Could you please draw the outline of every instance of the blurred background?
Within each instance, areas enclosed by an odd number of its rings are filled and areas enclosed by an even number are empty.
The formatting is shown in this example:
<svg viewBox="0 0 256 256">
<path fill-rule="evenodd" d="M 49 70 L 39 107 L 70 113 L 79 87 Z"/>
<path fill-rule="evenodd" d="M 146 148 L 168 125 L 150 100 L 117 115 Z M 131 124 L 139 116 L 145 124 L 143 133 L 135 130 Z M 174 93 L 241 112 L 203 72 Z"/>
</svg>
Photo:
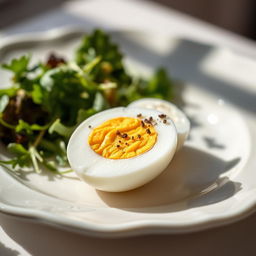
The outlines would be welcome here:
<svg viewBox="0 0 256 256">
<path fill-rule="evenodd" d="M 242 35 L 256 40 L 256 0 L 188 0 L 154 0 L 154 1 L 185 13 L 203 20 L 218 26 Z"/>
<path fill-rule="evenodd" d="M 190 15 L 215 25 L 252 39 L 256 39 L 256 0 L 180 0 L 143 0 L 146 1 L 157 2 L 159 4 Z M 0 28 L 11 26 L 21 21 L 60 6 L 60 5 L 67 0 L 45 0 L 41 1 L 27 0 L 0 0 Z"/>
</svg>

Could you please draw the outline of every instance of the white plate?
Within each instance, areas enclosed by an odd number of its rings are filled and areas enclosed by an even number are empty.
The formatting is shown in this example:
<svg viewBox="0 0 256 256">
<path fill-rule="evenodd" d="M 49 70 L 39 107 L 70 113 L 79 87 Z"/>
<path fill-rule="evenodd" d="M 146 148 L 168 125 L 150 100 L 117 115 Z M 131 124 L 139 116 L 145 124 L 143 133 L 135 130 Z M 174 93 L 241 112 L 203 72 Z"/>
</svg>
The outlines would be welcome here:
<svg viewBox="0 0 256 256">
<path fill-rule="evenodd" d="M 14 175 L 2 168 L 0 174 L 0 211 L 25 217 L 49 224 L 97 236 L 110 236 L 115 237 L 155 233 L 178 233 L 194 231 L 229 223 L 246 216 L 253 211 L 256 201 L 255 149 L 250 146 L 255 139 L 255 117 L 253 113 L 256 108 L 255 91 L 251 84 L 254 73 L 249 71 L 256 68 L 255 62 L 225 50 L 182 39 L 175 39 L 162 35 L 157 35 L 135 32 L 112 32 L 113 36 L 127 56 L 126 61 L 132 72 L 148 75 L 156 66 L 163 65 L 177 78 L 184 81 L 185 85 L 179 85 L 183 95 L 183 108 L 192 121 L 192 130 L 189 138 L 184 147 L 176 156 L 164 173 L 148 185 L 132 191 L 123 193 L 107 193 L 97 191 L 77 179 L 74 174 L 64 177 L 53 176 L 49 173 L 36 174 L 32 173 Z M 45 58 L 47 52 L 55 51 L 70 58 L 83 33 L 80 29 L 65 29 L 8 38 L 0 43 L 0 61 L 6 61 L 25 52 L 32 52 L 34 61 Z M 0 71 L 0 83 L 7 86 L 9 77 L 7 73 Z"/>
</svg>

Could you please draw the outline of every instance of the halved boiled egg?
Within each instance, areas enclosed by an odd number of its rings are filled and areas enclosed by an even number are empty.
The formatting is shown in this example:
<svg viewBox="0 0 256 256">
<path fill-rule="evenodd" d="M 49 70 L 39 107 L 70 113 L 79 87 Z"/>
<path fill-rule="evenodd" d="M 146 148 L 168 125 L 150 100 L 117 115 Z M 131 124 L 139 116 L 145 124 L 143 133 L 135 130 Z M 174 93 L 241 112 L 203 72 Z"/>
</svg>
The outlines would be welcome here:
<svg viewBox="0 0 256 256">
<path fill-rule="evenodd" d="M 70 139 L 67 150 L 67 154 L 70 165 L 80 178 L 97 189 L 105 191 L 116 192 L 125 191 L 133 189 L 143 185 L 150 181 L 160 174 L 167 166 L 170 162 L 175 152 L 177 143 L 177 133 L 173 122 L 169 119 L 165 122 L 158 116 L 162 114 L 155 110 L 139 108 L 128 108 L 120 107 L 101 112 L 87 119 L 75 130 Z"/>
<path fill-rule="evenodd" d="M 178 151 L 183 145 L 189 133 L 190 129 L 190 122 L 184 112 L 180 110 L 177 106 L 167 101 L 161 99 L 151 98 L 144 98 L 139 100 L 135 101 L 128 105 L 128 107 L 140 107 L 150 109 L 154 109 L 159 111 L 171 118 L 174 123 L 177 130 L 178 138 L 177 147 L 176 151 Z"/>
</svg>

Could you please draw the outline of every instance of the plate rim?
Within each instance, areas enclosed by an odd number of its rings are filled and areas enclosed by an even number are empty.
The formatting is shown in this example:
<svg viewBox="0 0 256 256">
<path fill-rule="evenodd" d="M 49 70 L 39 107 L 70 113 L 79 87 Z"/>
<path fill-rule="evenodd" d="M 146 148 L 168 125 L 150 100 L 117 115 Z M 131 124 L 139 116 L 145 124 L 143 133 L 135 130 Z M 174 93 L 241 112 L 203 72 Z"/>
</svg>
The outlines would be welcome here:
<svg viewBox="0 0 256 256">
<path fill-rule="evenodd" d="M 90 221 L 81 221 L 70 219 L 64 216 L 60 216 L 40 210 L 31 209 L 8 205 L 0 201 L 0 212 L 13 216 L 53 226 L 57 226 L 59 228 L 92 236 L 101 237 L 125 237 L 149 234 L 172 234 L 189 233 L 230 224 L 235 222 L 248 216 L 255 212 L 256 208 L 256 196 L 254 199 L 247 203 L 247 205 L 240 209 L 230 213 L 210 219 L 206 216 L 205 218 L 193 222 L 189 224 L 177 224 L 169 223 L 165 220 L 155 220 L 133 221 L 120 224 L 106 224 L 90 223 Z M 21 43 L 28 43 L 32 41 L 53 41 L 60 38 L 77 34 L 82 34 L 90 31 L 77 26 L 64 26 L 66 27 L 55 28 L 50 30 L 30 33 L 24 33 L 16 35 L 7 36 L 0 41 L 0 52 L 6 47 Z M 137 32 L 141 30 L 114 30 L 114 32 Z M 184 39 L 180 37 L 173 37 L 176 39 Z M 214 47 L 221 48 L 217 46 L 213 45 Z M 145 33 L 149 31 L 144 31 Z"/>
<path fill-rule="evenodd" d="M 80 234 L 96 237 L 107 238 L 120 238 L 145 235 L 160 235 L 167 234 L 171 235 L 178 234 L 187 234 L 228 225 L 243 219 L 249 216 L 255 212 L 255 202 L 247 207 L 245 212 L 243 208 L 234 214 L 228 214 L 224 217 L 222 216 L 214 219 L 202 221 L 196 221 L 196 222 L 184 225 L 174 225 L 164 221 L 158 221 L 154 220 L 154 224 L 152 220 L 140 221 L 134 221 L 129 223 L 112 225 L 91 224 L 88 222 L 84 222 L 75 220 L 71 220 L 65 217 L 53 214 L 38 210 L 20 208 L 7 205 L 0 202 L 0 212 L 16 218 L 25 220 L 30 222 L 43 224 Z"/>
</svg>

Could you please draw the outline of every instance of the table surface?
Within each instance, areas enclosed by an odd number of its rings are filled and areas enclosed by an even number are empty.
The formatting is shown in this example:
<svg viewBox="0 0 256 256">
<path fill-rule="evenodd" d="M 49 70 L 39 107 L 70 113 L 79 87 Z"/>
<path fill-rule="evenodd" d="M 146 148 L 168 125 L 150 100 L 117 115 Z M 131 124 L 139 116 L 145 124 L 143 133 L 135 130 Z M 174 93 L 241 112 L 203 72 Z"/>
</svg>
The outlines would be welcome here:
<svg viewBox="0 0 256 256">
<path fill-rule="evenodd" d="M 154 235 L 138 237 L 117 239 L 101 239 L 88 237 L 41 224 L 27 221 L 0 213 L 0 256 L 33 255 L 63 255 L 88 255 L 92 256 L 97 255 L 170 255 L 217 255 L 255 255 L 256 251 L 255 241 L 256 233 L 256 214 L 231 225 L 195 233 L 182 235 Z M 70 1 L 48 12 L 19 24 L 0 31 L 0 39 L 13 34 L 43 30 L 70 25 L 81 25 L 86 28 L 99 27 L 107 29 L 137 29 L 163 32 L 171 35 L 189 38 L 199 41 L 228 47 L 251 57 L 256 57 L 256 46 L 255 42 L 216 27 L 167 8 L 148 2 L 132 0 L 89 0 L 87 1 Z"/>
</svg>

